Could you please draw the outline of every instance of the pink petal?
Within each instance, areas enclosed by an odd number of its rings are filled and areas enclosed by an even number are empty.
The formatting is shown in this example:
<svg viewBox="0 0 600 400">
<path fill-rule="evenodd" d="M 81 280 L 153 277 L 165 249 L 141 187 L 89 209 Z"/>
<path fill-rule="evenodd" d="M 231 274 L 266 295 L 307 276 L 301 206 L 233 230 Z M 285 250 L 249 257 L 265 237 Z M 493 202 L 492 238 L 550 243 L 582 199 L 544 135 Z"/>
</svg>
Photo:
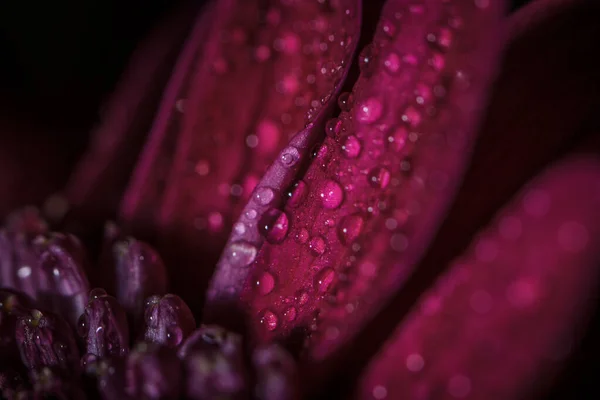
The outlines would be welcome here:
<svg viewBox="0 0 600 400">
<path fill-rule="evenodd" d="M 452 3 L 387 1 L 373 44 L 361 53 L 362 74 L 350 98 L 346 93 L 341 99 L 342 115 L 326 125 L 329 136 L 315 154 L 315 159 L 298 185 L 290 187 L 291 197 L 283 210 L 289 226 L 284 238 L 267 239 L 260 249 L 240 248 L 240 235 L 234 235 L 220 263 L 209 297 L 215 307 L 224 299 L 235 299 L 244 280 L 241 305 L 250 315 L 251 323 L 260 338 L 285 337 L 297 328 L 312 331 L 308 346 L 311 359 L 322 359 L 361 328 L 406 279 L 427 246 L 451 200 L 467 159 L 488 86 L 491 82 L 499 48 L 499 25 L 501 10 L 499 2 Z M 256 208 L 269 180 L 259 183 L 255 199 L 248 205 Z M 254 223 L 247 215 L 239 221 L 247 227 Z"/>
<path fill-rule="evenodd" d="M 227 0 L 216 3 L 200 16 L 182 54 L 169 85 L 149 139 L 122 204 L 122 217 L 133 229 L 157 232 L 166 259 L 171 261 L 174 287 L 196 311 L 203 300 L 197 293 L 203 293 L 214 264 L 232 224 L 264 171 L 293 135 L 305 126 L 305 114 L 309 112 L 311 120 L 339 89 L 357 38 L 359 20 L 355 0 L 332 2 L 268 2 Z"/>
<path fill-rule="evenodd" d="M 578 156 L 559 163 L 534 180 L 495 219 L 493 223 L 478 236 L 468 249 L 421 299 L 391 339 L 370 364 L 361 382 L 360 398 L 454 398 L 495 399 L 529 398 L 550 383 L 554 373 L 579 339 L 593 290 L 597 287 L 600 237 L 600 160 L 596 156 Z"/>
</svg>

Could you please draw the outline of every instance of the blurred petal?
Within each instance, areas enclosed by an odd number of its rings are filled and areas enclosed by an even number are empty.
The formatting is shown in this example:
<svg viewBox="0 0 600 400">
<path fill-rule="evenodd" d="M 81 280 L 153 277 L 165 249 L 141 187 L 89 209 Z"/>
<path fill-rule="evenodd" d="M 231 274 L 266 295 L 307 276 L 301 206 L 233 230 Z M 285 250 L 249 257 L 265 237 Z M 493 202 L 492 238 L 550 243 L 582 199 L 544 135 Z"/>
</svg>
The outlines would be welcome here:
<svg viewBox="0 0 600 400">
<path fill-rule="evenodd" d="M 159 234 L 166 259 L 174 263 L 171 275 L 174 288 L 195 311 L 204 300 L 196 294 L 203 292 L 230 227 L 265 169 L 293 135 L 305 126 L 305 115 L 309 110 L 312 118 L 339 90 L 357 39 L 359 19 L 356 0 L 323 3 L 315 2 L 242 1 L 228 0 L 215 3 L 200 16 L 177 65 L 145 148 L 122 204 L 122 217 L 135 231 L 152 232 Z"/>
<path fill-rule="evenodd" d="M 265 400 L 291 400 L 300 398 L 296 364 L 292 356 L 281 347 L 274 344 L 269 344 L 255 349 L 253 355 L 253 361 L 257 376 L 257 386 L 255 392 L 258 399 Z"/>
<path fill-rule="evenodd" d="M 530 398 L 550 383 L 552 377 L 580 337 L 599 278 L 600 246 L 600 158 L 578 156 L 564 161 L 546 171 L 523 190 L 475 240 L 465 254 L 455 261 L 434 287 L 425 294 L 406 320 L 400 324 L 394 336 L 371 363 L 361 382 L 361 398 L 394 398 L 405 395 L 415 399 L 428 398 L 480 398 L 491 399 Z"/>
<path fill-rule="evenodd" d="M 150 127 L 165 85 L 171 72 L 174 62 L 192 22 L 195 6 L 186 3 L 162 21 L 134 53 L 113 94 L 103 110 L 100 124 L 92 133 L 89 145 L 70 178 L 65 193 L 73 209 L 70 216 L 72 222 L 83 225 L 80 229 L 90 229 L 90 223 L 94 226 L 104 223 L 105 219 L 114 218 L 117 207 Z"/>
<path fill-rule="evenodd" d="M 342 114 L 325 128 L 330 136 L 315 153 L 313 162 L 301 181 L 290 189 L 290 199 L 283 211 L 290 225 L 281 240 L 267 240 L 258 253 L 254 264 L 231 262 L 231 255 L 239 253 L 239 242 L 231 242 L 226 249 L 215 278 L 217 295 L 235 299 L 241 288 L 239 275 L 246 277 L 242 299 L 249 309 L 252 324 L 262 339 L 288 335 L 295 329 L 308 329 L 310 357 L 320 359 L 329 354 L 364 325 L 410 274 L 437 229 L 457 187 L 473 141 L 499 52 L 501 2 L 456 3 L 387 1 L 372 45 L 360 53 L 361 76 L 352 93 L 341 96 Z M 222 267 L 239 271 L 234 281 L 217 281 Z M 255 223 L 245 214 L 240 221 L 248 226 Z M 260 183 L 257 195 L 264 189 Z"/>
</svg>

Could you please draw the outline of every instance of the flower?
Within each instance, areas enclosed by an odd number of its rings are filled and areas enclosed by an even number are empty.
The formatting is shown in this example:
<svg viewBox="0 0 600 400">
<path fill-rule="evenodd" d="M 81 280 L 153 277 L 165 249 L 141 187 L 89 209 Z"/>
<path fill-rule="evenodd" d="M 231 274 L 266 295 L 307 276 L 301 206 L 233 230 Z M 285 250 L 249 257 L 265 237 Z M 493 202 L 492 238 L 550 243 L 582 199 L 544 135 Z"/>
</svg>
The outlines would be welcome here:
<svg viewBox="0 0 600 400">
<path fill-rule="evenodd" d="M 173 69 L 168 62 L 197 6 L 185 4 L 138 50 L 60 196 L 51 196 L 42 207 L 49 225 L 36 209 L 24 208 L 10 215 L 0 235 L 0 387 L 5 397 L 48 395 L 63 398 L 244 398 L 283 399 L 325 397 L 440 399 L 446 398 L 507 399 L 545 395 L 585 330 L 597 288 L 600 236 L 600 167 L 593 113 L 598 100 L 582 87 L 598 83 L 598 75 L 587 59 L 590 38 L 597 34 L 597 7 L 584 1 L 537 0 L 506 19 L 503 1 L 483 0 L 361 2 L 357 0 L 269 1 L 220 0 L 206 3 L 189 32 Z M 52 179 L 26 192 L 7 190 L 6 204 L 14 205 L 62 185 L 55 171 L 49 170 Z M 44 176 L 44 171 L 31 172 L 7 154 L 6 176 Z M 27 149 L 14 134 L 7 140 Z M 171 75 L 162 93 L 165 70 Z M 22 187 L 36 186 L 17 178 Z"/>
</svg>

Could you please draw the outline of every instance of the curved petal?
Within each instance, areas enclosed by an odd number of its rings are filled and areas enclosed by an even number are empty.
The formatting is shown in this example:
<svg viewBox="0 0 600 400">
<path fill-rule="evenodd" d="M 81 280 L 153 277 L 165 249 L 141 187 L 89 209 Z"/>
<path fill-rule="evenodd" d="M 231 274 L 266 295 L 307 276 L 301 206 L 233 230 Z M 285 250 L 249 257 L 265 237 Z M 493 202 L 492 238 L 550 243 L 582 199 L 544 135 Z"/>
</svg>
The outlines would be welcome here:
<svg viewBox="0 0 600 400">
<path fill-rule="evenodd" d="M 551 382 L 551 377 L 579 338 L 594 289 L 598 287 L 600 253 L 600 159 L 596 156 L 579 156 L 568 159 L 549 169 L 523 190 L 519 196 L 496 217 L 493 223 L 478 236 L 469 248 L 422 298 L 392 338 L 370 364 L 361 382 L 360 398 L 396 398 L 404 395 L 414 399 L 429 398 L 483 398 L 490 399 L 529 398 Z"/>
<path fill-rule="evenodd" d="M 293 330 L 307 328 L 312 331 L 309 346 L 311 359 L 322 359 L 360 329 L 405 280 L 428 244 L 452 198 L 468 155 L 499 52 L 499 24 L 502 11 L 501 2 L 424 2 L 388 1 L 372 45 L 360 53 L 361 76 L 352 94 L 341 95 L 342 115 L 326 124 L 327 138 L 301 181 L 290 189 L 290 197 L 281 216 L 270 222 L 258 221 L 267 239 L 249 270 L 245 259 L 235 267 L 246 276 L 241 306 L 249 308 L 251 322 L 261 339 L 290 335 Z M 227 297 L 227 290 L 239 291 L 237 281 L 224 282 L 216 279 L 213 298 Z M 232 254 L 239 254 L 233 241 L 218 266 L 226 268 Z M 290 225 L 280 239 L 269 236 L 286 224 Z M 258 203 L 266 181 L 259 184 L 254 202 Z"/>
<path fill-rule="evenodd" d="M 196 311 L 203 300 L 197 293 L 203 292 L 229 228 L 261 175 L 290 137 L 305 126 L 305 113 L 312 119 L 339 87 L 357 38 L 359 21 L 355 0 L 331 2 L 227 1 L 216 2 L 201 16 L 187 43 L 172 77 L 150 136 L 122 204 L 122 216 L 132 229 L 154 232 L 162 243 L 162 252 L 171 264 L 172 285 Z"/>
</svg>

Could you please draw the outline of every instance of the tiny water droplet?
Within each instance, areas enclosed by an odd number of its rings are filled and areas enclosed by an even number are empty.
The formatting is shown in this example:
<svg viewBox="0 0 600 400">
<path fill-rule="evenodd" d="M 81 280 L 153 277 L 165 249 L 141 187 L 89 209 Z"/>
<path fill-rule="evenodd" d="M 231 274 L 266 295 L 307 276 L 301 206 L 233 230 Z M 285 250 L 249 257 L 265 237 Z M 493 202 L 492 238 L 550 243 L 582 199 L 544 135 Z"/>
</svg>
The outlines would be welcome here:
<svg viewBox="0 0 600 400">
<path fill-rule="evenodd" d="M 332 284 L 335 277 L 335 273 L 333 269 L 329 268 L 325 268 L 319 272 L 315 277 L 315 285 L 318 291 L 322 293 L 326 292 Z"/>
<path fill-rule="evenodd" d="M 372 187 L 384 189 L 387 187 L 390 181 L 391 175 L 388 169 L 384 167 L 376 167 L 371 169 L 369 173 L 367 178 L 369 183 Z"/>
<path fill-rule="evenodd" d="M 300 154 L 297 148 L 292 146 L 290 146 L 283 150 L 280 157 L 280 160 L 283 165 L 289 168 L 294 166 L 295 165 L 296 165 L 300 158 Z"/>
<path fill-rule="evenodd" d="M 89 298 L 90 300 L 94 300 L 107 295 L 107 293 L 104 289 L 100 288 L 95 288 L 90 291 Z"/>
<path fill-rule="evenodd" d="M 342 121 L 337 118 L 333 118 L 329 120 L 328 120 L 325 126 L 325 131 L 327 136 L 332 137 L 336 137 L 339 133 L 341 131 Z"/>
<path fill-rule="evenodd" d="M 261 295 L 265 295 L 273 291 L 275 285 L 275 281 L 274 277 L 271 273 L 267 272 L 263 272 L 256 280 L 256 289 Z"/>
<path fill-rule="evenodd" d="M 260 232 L 268 242 L 275 244 L 280 243 L 284 240 L 287 235 L 289 228 L 289 221 L 287 216 L 283 211 L 276 209 L 271 209 L 264 213 L 260 219 L 259 228 Z"/>
<path fill-rule="evenodd" d="M 355 135 L 350 135 L 345 137 L 342 143 L 342 148 L 344 155 L 348 158 L 355 158 L 359 156 L 362 148 L 360 141 Z"/>
<path fill-rule="evenodd" d="M 302 228 L 297 232 L 295 237 L 297 242 L 302 244 L 307 242 L 307 241 L 309 237 L 309 233 L 306 229 Z"/>
<path fill-rule="evenodd" d="M 383 106 L 380 100 L 376 98 L 372 97 L 364 100 L 358 105 L 356 112 L 356 119 L 362 123 L 371 124 L 375 122 L 382 116 L 383 110 Z"/>
<path fill-rule="evenodd" d="M 278 324 L 278 320 L 277 316 L 271 311 L 269 310 L 265 310 L 261 313 L 260 322 L 268 331 L 273 331 L 277 328 Z"/>
<path fill-rule="evenodd" d="M 343 244 L 347 245 L 353 242 L 360 234 L 362 230 L 364 222 L 363 218 L 359 215 L 355 214 L 345 216 L 340 222 L 338 226 L 338 233 L 340 240 Z"/>
<path fill-rule="evenodd" d="M 274 191 L 270 188 L 266 187 L 262 187 L 258 188 L 255 194 L 255 198 L 258 203 L 262 205 L 266 205 L 270 204 L 273 200 L 275 196 L 275 195 Z"/>
<path fill-rule="evenodd" d="M 327 209 L 334 209 L 338 208 L 341 204 L 343 200 L 344 194 L 342 187 L 336 182 L 332 180 L 327 180 L 322 186 L 319 192 L 319 196 L 321 199 L 322 206 Z"/>
<path fill-rule="evenodd" d="M 351 110 L 353 103 L 353 96 L 351 92 L 345 92 L 340 94 L 338 98 L 338 104 L 341 110 L 341 111 L 348 112 Z"/>
<path fill-rule="evenodd" d="M 246 227 L 243 223 L 239 222 L 235 224 L 233 228 L 234 232 L 239 235 L 243 235 L 246 231 Z"/>
<path fill-rule="evenodd" d="M 290 307 L 286 309 L 283 314 L 287 321 L 294 321 L 297 315 L 297 311 L 295 307 Z"/>
<path fill-rule="evenodd" d="M 294 208 L 299 206 L 304 199 L 307 193 L 307 185 L 303 180 L 297 181 L 287 193 L 288 200 L 287 205 Z"/>
<path fill-rule="evenodd" d="M 390 52 L 386 57 L 384 61 L 384 65 L 387 71 L 391 74 L 396 74 L 400 69 L 401 64 L 401 60 L 400 56 L 396 53 L 394 52 Z"/>
<path fill-rule="evenodd" d="M 170 347 L 174 347 L 179 345 L 182 342 L 183 338 L 183 334 L 182 330 L 178 327 L 177 326 L 174 326 L 167 328 L 167 343 Z"/>
<path fill-rule="evenodd" d="M 229 258 L 232 263 L 241 266 L 248 266 L 255 260 L 257 253 L 256 247 L 247 242 L 243 241 L 239 241 L 231 244 L 228 250 Z"/>
<path fill-rule="evenodd" d="M 320 236 L 314 236 L 310 241 L 309 246 L 313 254 L 316 256 L 322 255 L 325 252 L 326 248 L 326 244 L 324 239 Z"/>
<path fill-rule="evenodd" d="M 255 219 L 257 215 L 257 211 L 253 209 L 250 209 L 245 212 L 246 217 L 251 220 Z"/>
</svg>

